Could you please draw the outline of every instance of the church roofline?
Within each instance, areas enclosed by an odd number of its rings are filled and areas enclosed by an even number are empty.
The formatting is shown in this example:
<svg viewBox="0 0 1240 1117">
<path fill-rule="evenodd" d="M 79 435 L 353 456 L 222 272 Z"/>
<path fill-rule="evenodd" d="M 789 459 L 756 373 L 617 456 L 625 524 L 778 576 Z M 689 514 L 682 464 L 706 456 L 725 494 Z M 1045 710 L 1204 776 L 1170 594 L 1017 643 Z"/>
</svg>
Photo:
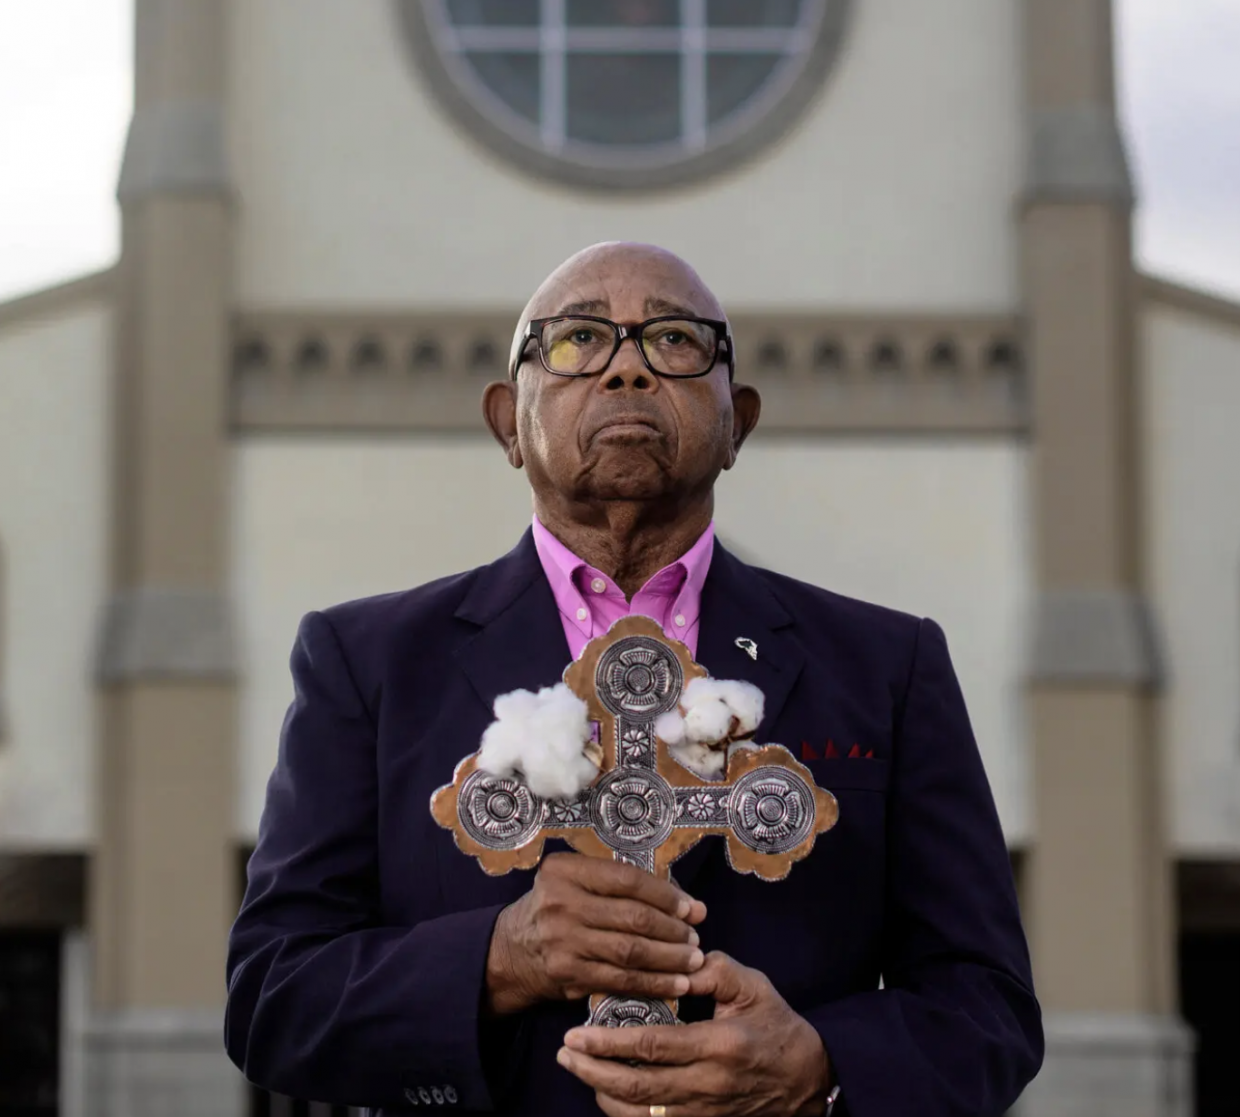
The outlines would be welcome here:
<svg viewBox="0 0 1240 1117">
<path fill-rule="evenodd" d="M 110 267 L 21 295 L 0 303 L 0 329 L 48 319 L 88 304 L 105 300 L 111 295 L 116 268 Z"/>
<path fill-rule="evenodd" d="M 1179 310 L 1229 326 L 1240 328 L 1240 302 L 1197 288 L 1146 274 L 1140 277 L 1141 293 L 1146 301 Z"/>
</svg>

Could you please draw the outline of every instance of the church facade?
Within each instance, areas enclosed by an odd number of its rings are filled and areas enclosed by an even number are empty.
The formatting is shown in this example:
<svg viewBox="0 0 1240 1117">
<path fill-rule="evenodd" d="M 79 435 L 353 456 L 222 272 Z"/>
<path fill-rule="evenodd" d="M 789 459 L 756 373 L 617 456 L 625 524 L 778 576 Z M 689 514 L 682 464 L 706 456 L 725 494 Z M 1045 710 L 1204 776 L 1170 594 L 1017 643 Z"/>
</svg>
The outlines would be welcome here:
<svg viewBox="0 0 1240 1117">
<path fill-rule="evenodd" d="M 1135 271 L 1130 228 L 1137 194 L 1116 112 L 1110 0 L 769 0 L 136 0 L 135 110 L 121 174 L 122 256 L 116 267 L 0 307 L 0 1002 L 27 1005 L 0 1064 L 0 1101 L 36 1114 L 239 1114 L 257 1104 L 221 1053 L 224 948 L 291 689 L 286 662 L 300 615 L 340 600 L 402 588 L 494 559 L 529 523 L 528 495 L 481 425 L 481 386 L 504 373 L 513 324 L 526 295 L 565 255 L 600 239 L 652 240 L 688 258 L 732 314 L 739 376 L 762 390 L 763 424 L 719 489 L 718 532 L 742 557 L 832 589 L 934 618 L 946 628 L 1018 872 L 1048 1033 L 1048 1066 L 1021 1104 L 1028 1117 L 1232 1113 L 1240 1090 L 1223 1077 L 1240 985 L 1240 641 L 1240 306 Z"/>
</svg>

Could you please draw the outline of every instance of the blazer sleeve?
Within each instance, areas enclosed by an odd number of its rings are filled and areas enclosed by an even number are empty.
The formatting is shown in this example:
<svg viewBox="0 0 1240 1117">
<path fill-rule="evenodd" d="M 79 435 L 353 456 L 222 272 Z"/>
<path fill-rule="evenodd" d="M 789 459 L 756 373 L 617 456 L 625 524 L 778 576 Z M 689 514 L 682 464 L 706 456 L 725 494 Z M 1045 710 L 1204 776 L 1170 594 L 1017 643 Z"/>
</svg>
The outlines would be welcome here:
<svg viewBox="0 0 1240 1117">
<path fill-rule="evenodd" d="M 482 1057 L 479 1011 L 484 988 L 486 958 L 499 906 L 461 912 L 406 927 L 382 926 L 378 913 L 376 726 L 359 693 L 329 618 L 315 612 L 303 619 L 291 660 L 295 696 L 282 729 L 277 764 L 269 781 L 256 849 L 249 862 L 247 890 L 229 939 L 225 1040 L 228 1054 L 250 1081 L 264 1088 L 301 1099 L 355 1106 L 406 1105 L 406 1090 L 436 1090 L 466 1109 L 493 1109 Z"/>
<path fill-rule="evenodd" d="M 1043 1035 L 1007 848 L 942 630 L 931 620 L 920 623 L 902 714 L 898 716 L 888 812 L 888 857 L 883 962 L 884 988 L 818 1007 L 804 1014 L 822 1037 L 849 1117 L 879 1117 L 915 1113 L 922 1117 L 997 1117 L 1007 1111 L 1042 1064 Z"/>
</svg>

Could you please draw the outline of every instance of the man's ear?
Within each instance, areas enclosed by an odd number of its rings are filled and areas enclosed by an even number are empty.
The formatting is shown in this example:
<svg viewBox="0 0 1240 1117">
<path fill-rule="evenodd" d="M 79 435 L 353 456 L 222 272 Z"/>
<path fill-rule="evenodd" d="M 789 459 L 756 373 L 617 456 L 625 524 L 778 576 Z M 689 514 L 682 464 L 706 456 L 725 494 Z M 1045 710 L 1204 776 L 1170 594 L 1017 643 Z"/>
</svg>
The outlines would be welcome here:
<svg viewBox="0 0 1240 1117">
<path fill-rule="evenodd" d="M 498 381 L 487 385 L 482 398 L 482 410 L 487 427 L 504 450 L 510 464 L 517 469 L 523 468 L 523 460 L 518 443 L 516 415 L 517 384 L 512 381 Z"/>
<path fill-rule="evenodd" d="M 730 469 L 735 463 L 742 445 L 758 423 L 761 407 L 760 395 L 756 389 L 749 385 L 733 383 L 732 387 L 733 419 L 732 439 L 724 469 Z"/>
</svg>

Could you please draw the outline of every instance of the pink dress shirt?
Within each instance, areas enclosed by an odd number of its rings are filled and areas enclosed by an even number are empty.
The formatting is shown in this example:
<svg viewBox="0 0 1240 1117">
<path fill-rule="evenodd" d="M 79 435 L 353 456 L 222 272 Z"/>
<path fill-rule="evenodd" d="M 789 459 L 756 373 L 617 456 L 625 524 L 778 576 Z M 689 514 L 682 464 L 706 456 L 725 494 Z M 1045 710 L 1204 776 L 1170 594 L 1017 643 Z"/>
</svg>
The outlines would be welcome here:
<svg viewBox="0 0 1240 1117">
<path fill-rule="evenodd" d="M 681 558 L 656 572 L 629 601 L 611 579 L 574 554 L 534 516 L 532 528 L 534 542 L 558 608 L 571 655 L 575 660 L 590 640 L 607 632 L 614 621 L 631 614 L 645 615 L 659 623 L 668 637 L 682 641 L 695 656 L 699 631 L 701 594 L 713 554 L 714 534 L 713 523 Z"/>
</svg>

